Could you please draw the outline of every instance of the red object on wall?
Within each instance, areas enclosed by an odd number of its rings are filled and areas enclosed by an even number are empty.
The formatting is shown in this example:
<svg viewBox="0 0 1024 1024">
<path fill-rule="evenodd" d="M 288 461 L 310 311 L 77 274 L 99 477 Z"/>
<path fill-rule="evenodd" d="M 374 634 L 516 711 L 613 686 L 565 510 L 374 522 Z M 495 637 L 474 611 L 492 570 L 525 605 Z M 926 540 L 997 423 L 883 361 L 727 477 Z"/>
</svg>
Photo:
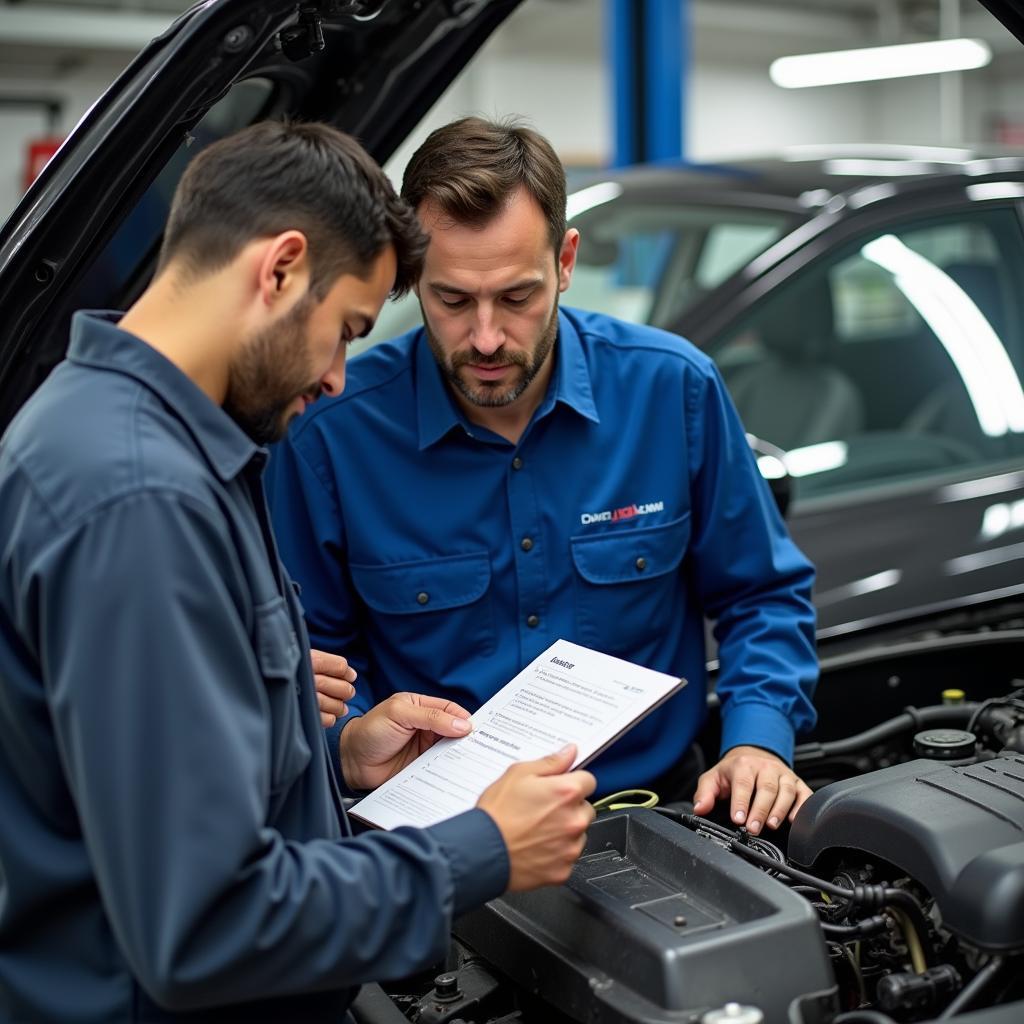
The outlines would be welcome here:
<svg viewBox="0 0 1024 1024">
<path fill-rule="evenodd" d="M 46 164 L 62 144 L 65 139 L 58 137 L 45 137 L 31 140 L 28 143 L 23 184 L 26 191 Z"/>
</svg>

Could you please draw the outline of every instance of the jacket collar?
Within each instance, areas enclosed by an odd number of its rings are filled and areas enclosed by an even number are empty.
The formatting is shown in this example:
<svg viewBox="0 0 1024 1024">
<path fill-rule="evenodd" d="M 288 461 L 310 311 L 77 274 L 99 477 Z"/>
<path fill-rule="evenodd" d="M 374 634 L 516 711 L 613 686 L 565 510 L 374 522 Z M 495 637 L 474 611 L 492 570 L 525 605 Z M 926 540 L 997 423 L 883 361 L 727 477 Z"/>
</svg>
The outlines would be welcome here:
<svg viewBox="0 0 1024 1024">
<path fill-rule="evenodd" d="M 122 313 L 110 311 L 80 311 L 73 316 L 67 359 L 71 362 L 127 375 L 138 381 L 159 397 L 186 426 L 216 473 L 224 482 L 233 479 L 254 459 L 261 463 L 266 460 L 266 451 L 255 444 L 224 410 L 214 402 L 182 371 L 154 348 L 117 326 Z"/>
</svg>

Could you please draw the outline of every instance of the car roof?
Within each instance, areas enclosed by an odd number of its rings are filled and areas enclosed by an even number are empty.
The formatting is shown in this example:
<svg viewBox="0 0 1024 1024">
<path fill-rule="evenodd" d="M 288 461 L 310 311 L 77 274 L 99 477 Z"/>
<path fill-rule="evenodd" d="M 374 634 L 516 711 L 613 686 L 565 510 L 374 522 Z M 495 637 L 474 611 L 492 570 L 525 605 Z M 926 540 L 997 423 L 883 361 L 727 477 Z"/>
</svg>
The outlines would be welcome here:
<svg viewBox="0 0 1024 1024">
<path fill-rule="evenodd" d="M 659 163 L 604 172 L 593 180 L 618 183 L 626 200 L 631 202 L 692 201 L 752 205 L 786 211 L 798 216 L 811 216 L 834 196 L 848 196 L 885 184 L 890 195 L 960 185 L 993 176 L 1024 178 L 1024 156 L 1014 151 L 860 144 L 791 147 L 778 154 L 746 157 L 725 163 Z"/>
</svg>

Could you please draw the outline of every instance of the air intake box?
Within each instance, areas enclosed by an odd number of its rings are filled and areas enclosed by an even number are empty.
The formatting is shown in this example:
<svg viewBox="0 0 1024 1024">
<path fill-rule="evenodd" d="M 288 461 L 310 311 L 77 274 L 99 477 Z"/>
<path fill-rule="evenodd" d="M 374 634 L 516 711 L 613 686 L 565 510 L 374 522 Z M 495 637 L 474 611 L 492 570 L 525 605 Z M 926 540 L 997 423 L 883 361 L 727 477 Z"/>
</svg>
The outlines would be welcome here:
<svg viewBox="0 0 1024 1024">
<path fill-rule="evenodd" d="M 457 920 L 453 930 L 459 939 L 519 985 L 536 994 L 574 1020 L 597 1024 L 653 1024 L 691 1019 L 684 1011 L 697 1011 L 734 1001 L 759 1007 L 768 1021 L 797 1019 L 809 1022 L 831 1019 L 835 986 L 817 918 L 809 904 L 786 886 L 714 843 L 649 810 L 633 810 L 601 816 L 591 827 L 585 851 L 565 886 L 508 895 Z"/>
</svg>

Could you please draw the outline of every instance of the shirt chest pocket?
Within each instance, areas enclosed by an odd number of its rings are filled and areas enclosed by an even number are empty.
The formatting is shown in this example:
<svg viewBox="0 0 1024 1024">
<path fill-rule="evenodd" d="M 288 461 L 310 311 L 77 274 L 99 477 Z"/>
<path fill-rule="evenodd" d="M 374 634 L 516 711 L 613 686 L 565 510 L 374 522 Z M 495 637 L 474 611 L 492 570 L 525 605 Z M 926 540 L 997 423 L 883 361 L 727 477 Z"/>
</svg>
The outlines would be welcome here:
<svg viewBox="0 0 1024 1024">
<path fill-rule="evenodd" d="M 495 634 L 491 587 L 491 565 L 488 551 L 468 553 L 385 565 L 349 564 L 353 583 L 369 611 L 370 647 L 380 643 L 420 674 L 425 672 L 441 682 L 471 655 L 486 656 L 495 653 Z"/>
<path fill-rule="evenodd" d="M 614 654 L 627 654 L 635 660 L 641 660 L 645 644 L 656 645 L 667 630 L 680 628 L 686 609 L 686 590 L 679 571 L 690 538 L 690 514 L 656 526 L 595 534 L 578 535 L 569 539 L 574 569 L 577 626 L 581 643 Z"/>
<path fill-rule="evenodd" d="M 303 655 L 284 600 L 279 597 L 255 609 L 255 652 L 266 689 L 272 723 L 270 773 L 271 796 L 283 793 L 306 768 L 311 758 L 311 751 L 303 730 L 300 703 L 300 662 Z"/>
</svg>

